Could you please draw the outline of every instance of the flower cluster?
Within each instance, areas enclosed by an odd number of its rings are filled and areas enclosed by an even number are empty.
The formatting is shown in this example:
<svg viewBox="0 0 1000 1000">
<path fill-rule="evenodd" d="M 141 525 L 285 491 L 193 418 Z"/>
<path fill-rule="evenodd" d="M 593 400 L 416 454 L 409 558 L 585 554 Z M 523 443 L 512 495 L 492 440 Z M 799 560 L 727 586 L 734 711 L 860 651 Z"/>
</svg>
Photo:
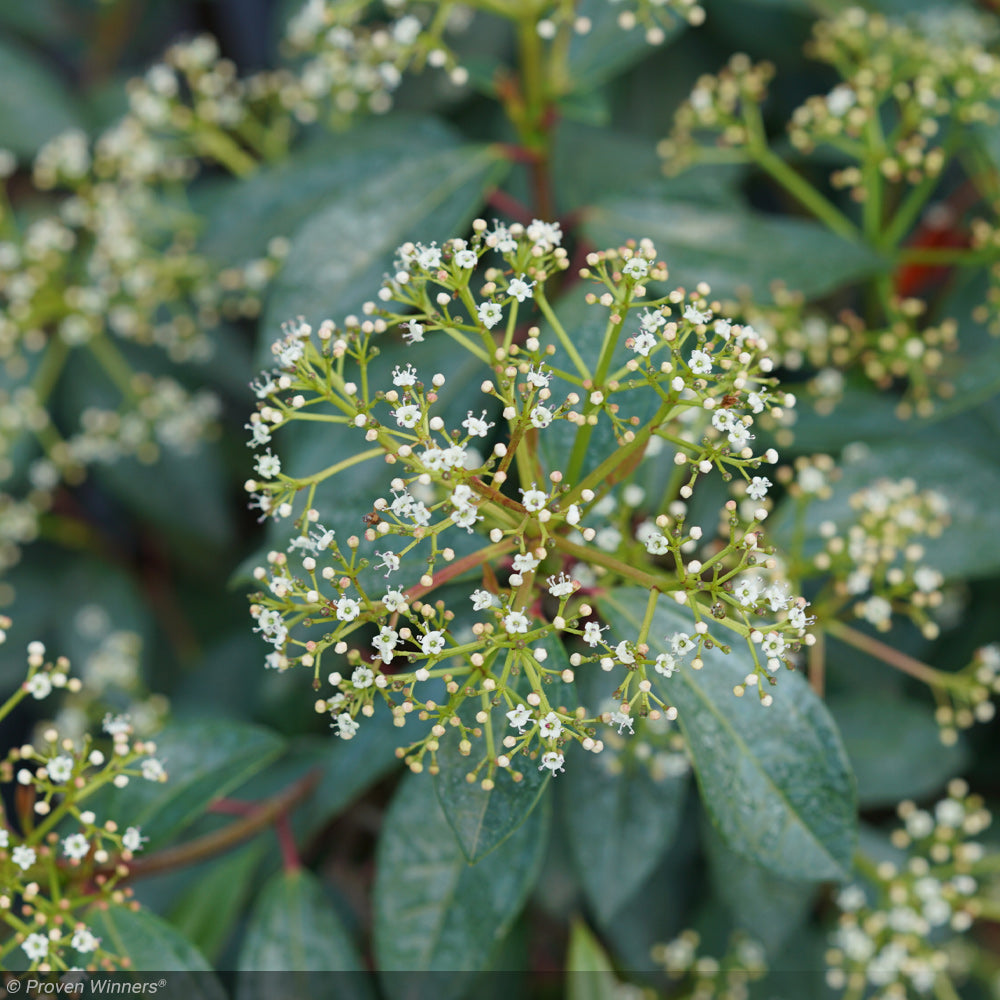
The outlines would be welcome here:
<svg viewBox="0 0 1000 1000">
<path fill-rule="evenodd" d="M 335 691 L 316 703 L 346 739 L 381 705 L 402 728 L 411 716 L 429 722 L 430 731 L 400 753 L 416 771 L 453 728 L 465 753 L 485 734 L 487 777 L 528 755 L 558 773 L 570 742 L 599 752 L 602 724 L 629 729 L 633 718 L 677 717 L 659 683 L 677 670 L 702 669 L 704 650 L 741 638 L 760 697 L 807 637 L 806 601 L 791 595 L 761 534 L 777 452 L 753 449 L 755 417 L 795 402 L 775 388 L 765 342 L 755 331 L 718 314 L 707 287 L 651 294 L 668 276 L 649 241 L 589 255 L 581 271 L 580 330 L 566 330 L 545 289 L 568 264 L 559 225 L 536 220 L 527 226 L 475 221 L 471 238 L 403 246 L 376 299 L 344 324 L 291 322 L 272 349 L 277 366 L 257 381 L 258 408 L 249 425 L 257 475 L 245 484 L 263 518 L 294 521 L 294 537 L 253 572 L 263 588 L 251 597 L 255 628 L 274 649 L 266 658 L 272 667 L 306 666 L 321 684 L 321 661 L 338 658 L 327 679 Z M 338 536 L 316 492 L 331 478 L 375 460 L 387 467 L 384 490 L 371 497 L 362 535 Z M 358 438 L 342 460 L 316 474 L 291 476 L 272 447 L 275 434 L 301 418 L 327 423 L 341 442 Z M 477 393 L 470 383 L 464 416 L 436 405 L 452 388 L 445 372 L 420 372 L 421 346 L 445 339 L 483 372 Z M 613 641 L 594 606 L 616 584 L 645 586 L 650 594 L 644 625 L 634 637 Z M 581 670 L 607 673 L 618 711 L 599 715 L 566 705 L 561 694 Z M 719 538 L 689 520 L 688 502 L 699 483 L 711 477 L 732 485 Z M 668 595 L 691 611 L 691 630 L 662 637 L 668 650 L 653 656 L 647 641 L 656 601 Z M 412 346 L 414 362 L 389 370 L 377 363 L 379 344 L 396 336 Z M 669 469 L 669 484 L 650 494 L 638 480 Z M 506 735 L 496 729 L 491 705 L 506 714 Z M 466 702 L 480 706 L 473 721 L 460 714 Z"/>
<path fill-rule="evenodd" d="M 966 783 L 956 779 L 949 784 L 948 795 L 929 812 L 905 801 L 897 809 L 903 824 L 892 836 L 893 846 L 906 853 L 905 863 L 883 862 L 864 872 L 868 887 L 855 883 L 842 889 L 836 899 L 841 915 L 827 955 L 827 982 L 833 987 L 861 995 L 867 985 L 875 989 L 873 996 L 887 1000 L 908 996 L 911 990 L 919 995 L 958 996 L 952 981 L 961 971 L 948 947 L 950 939 L 968 930 L 989 898 L 990 882 L 986 850 L 975 838 L 985 830 L 992 819 L 978 797 L 970 795 Z"/>
<path fill-rule="evenodd" d="M 697 954 L 702 939 L 695 930 L 686 930 L 669 943 L 655 945 L 652 951 L 653 960 L 664 968 L 670 979 L 685 981 L 686 995 L 699 1000 L 743 1000 L 748 994 L 748 984 L 762 979 L 768 974 L 764 948 L 756 941 L 742 934 L 734 934 L 722 959 Z"/>
<path fill-rule="evenodd" d="M 119 885 L 133 857 L 146 840 L 138 826 L 121 827 L 114 819 L 101 820 L 85 802 L 105 787 L 122 788 L 135 778 L 159 783 L 168 777 L 152 743 L 132 739 L 132 724 L 126 717 L 107 715 L 102 726 L 111 744 L 103 750 L 88 736 L 78 739 L 62 736 L 55 727 L 46 727 L 35 742 L 12 748 L 0 763 L 0 780 L 17 784 L 12 811 L 5 814 L 0 829 L 0 921 L 11 930 L 0 955 L 19 949 L 34 970 L 61 971 L 71 967 L 116 968 L 122 959 L 114 950 L 113 942 L 103 942 L 86 921 L 98 902 L 126 903 L 132 893 Z M 68 677 L 69 663 L 63 657 L 49 662 L 40 641 L 28 645 L 28 670 L 26 680 L 0 708 L 0 718 L 7 716 L 25 697 L 43 701 L 55 689 L 79 690 L 79 681 Z M 2 620 L 0 627 L 9 628 L 9 619 Z"/>
<path fill-rule="evenodd" d="M 1000 693 L 1000 644 L 995 643 L 977 649 L 968 664 L 960 670 L 953 673 L 941 673 L 931 688 L 938 706 L 934 716 L 940 728 L 940 737 L 943 744 L 952 745 L 957 742 L 959 730 L 971 728 L 976 722 L 984 723 L 992 721 L 996 714 L 996 707 L 991 699 Z"/>
<path fill-rule="evenodd" d="M 815 571 L 830 577 L 831 601 L 842 608 L 850 606 L 854 615 L 883 631 L 889 630 L 893 613 L 907 614 L 930 639 L 936 637 L 939 629 L 928 613 L 941 603 L 942 573 L 924 562 L 924 548 L 917 539 L 938 537 L 948 523 L 948 504 L 944 497 L 932 490 L 918 491 L 915 481 L 909 478 L 900 480 L 880 479 L 853 494 L 848 501 L 856 519 L 844 531 L 830 520 L 820 525 L 820 535 L 826 540 L 825 548 L 811 560 Z M 829 602 L 818 596 L 817 601 L 829 610 Z"/>
</svg>

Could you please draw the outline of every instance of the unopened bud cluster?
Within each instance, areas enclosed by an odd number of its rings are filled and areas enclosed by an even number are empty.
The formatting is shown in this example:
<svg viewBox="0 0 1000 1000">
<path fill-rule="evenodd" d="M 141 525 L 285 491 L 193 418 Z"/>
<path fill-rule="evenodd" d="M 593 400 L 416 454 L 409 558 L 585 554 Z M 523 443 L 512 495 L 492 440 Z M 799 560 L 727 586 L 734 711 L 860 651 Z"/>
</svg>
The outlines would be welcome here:
<svg viewBox="0 0 1000 1000">
<path fill-rule="evenodd" d="M 755 331 L 717 315 L 707 287 L 659 293 L 668 273 L 649 240 L 589 255 L 579 275 L 590 340 L 563 326 L 545 292 L 548 283 L 569 266 L 558 225 L 537 220 L 527 227 L 475 221 L 471 238 L 403 246 L 376 299 L 342 325 L 292 322 L 272 348 L 277 367 L 254 383 L 259 403 L 249 425 L 257 475 L 245 484 L 263 518 L 293 520 L 293 535 L 285 551 L 274 550 L 254 574 L 263 587 L 251 598 L 256 630 L 274 647 L 267 664 L 282 669 L 301 664 L 335 689 L 316 704 L 347 739 L 376 711 L 390 711 L 401 728 L 414 717 L 430 728 L 401 752 L 416 771 L 434 759 L 442 735 L 457 729 L 463 753 L 471 753 L 472 739 L 485 735 L 487 777 L 527 755 L 558 772 L 569 742 L 600 751 L 602 724 L 628 730 L 634 718 L 677 716 L 658 683 L 676 670 L 701 669 L 704 650 L 742 639 L 748 675 L 766 706 L 778 667 L 790 663 L 807 634 L 806 602 L 789 594 L 762 534 L 776 452 L 753 449 L 755 417 L 795 402 L 775 389 L 765 342 Z M 386 486 L 351 537 L 338 538 L 314 503 L 317 487 L 363 462 L 384 462 Z M 277 432 L 303 418 L 328 423 L 332 441 L 356 436 L 356 454 L 312 475 L 289 476 L 272 444 Z M 445 338 L 483 367 L 478 402 L 463 415 L 437 406 L 449 379 L 421 368 L 421 345 Z M 610 646 L 593 599 L 615 584 L 632 583 L 651 591 L 645 624 L 635 636 Z M 689 522 L 687 501 L 701 482 L 714 475 L 731 484 L 719 538 Z M 609 714 L 568 707 L 559 693 L 582 671 L 605 672 L 618 708 Z M 656 599 L 673 599 L 691 612 L 691 630 L 662 637 L 670 651 L 653 656 L 646 641 Z M 652 465 L 671 470 L 667 493 L 649 497 L 639 481 Z M 378 353 L 408 344 L 414 361 L 388 370 Z M 494 731 L 494 708 L 506 713 L 506 733 Z"/>
<path fill-rule="evenodd" d="M 652 951 L 652 959 L 664 969 L 670 980 L 683 980 L 684 996 L 709 1000 L 744 1000 L 748 995 L 748 983 L 764 979 L 768 971 L 765 951 L 761 944 L 742 933 L 732 934 L 726 954 L 721 959 L 700 953 L 701 937 L 697 930 L 687 929 L 669 943 L 655 945 Z"/>
</svg>

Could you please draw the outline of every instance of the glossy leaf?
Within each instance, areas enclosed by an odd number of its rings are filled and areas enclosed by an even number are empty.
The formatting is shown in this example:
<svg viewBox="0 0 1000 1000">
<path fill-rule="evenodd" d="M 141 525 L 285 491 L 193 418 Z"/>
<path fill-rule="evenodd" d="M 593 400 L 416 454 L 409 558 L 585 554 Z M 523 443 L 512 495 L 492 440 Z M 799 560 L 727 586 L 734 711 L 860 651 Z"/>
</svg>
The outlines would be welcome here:
<svg viewBox="0 0 1000 1000">
<path fill-rule="evenodd" d="M 859 803 L 865 808 L 893 806 L 904 798 L 923 799 L 941 792 L 950 779 L 962 773 L 968 761 L 968 749 L 964 741 L 951 746 L 942 745 L 939 728 L 933 717 L 933 706 L 918 703 L 901 695 L 874 699 L 866 694 L 836 696 L 828 701 L 828 707 L 837 723 L 858 781 Z"/>
<path fill-rule="evenodd" d="M 581 920 L 577 919 L 571 924 L 569 945 L 566 963 L 566 1000 L 615 1000 L 622 995 L 622 985 L 616 977 L 610 960 L 594 935 Z"/>
<path fill-rule="evenodd" d="M 688 783 L 686 777 L 670 777 L 657 780 L 650 774 L 649 765 L 606 748 L 600 756 L 577 752 L 570 757 L 565 775 L 560 777 L 559 791 L 564 803 L 563 814 L 566 818 L 566 835 L 577 873 L 591 906 L 601 923 L 607 922 L 646 880 L 672 842 L 681 819 Z M 578 815 L 578 803 L 587 803 L 586 814 Z M 610 769 L 613 764 L 620 765 L 621 771 Z"/>
<path fill-rule="evenodd" d="M 258 837 L 249 844 L 203 866 L 196 881 L 173 903 L 168 914 L 169 921 L 186 939 L 197 943 L 202 953 L 212 962 L 217 960 L 243 910 L 248 898 L 255 889 L 254 879 L 267 845 L 262 837 Z"/>
<path fill-rule="evenodd" d="M 345 314 L 357 312 L 365 301 L 374 298 L 399 246 L 407 240 L 440 241 L 464 233 L 464 228 L 482 202 L 484 189 L 502 166 L 493 147 L 473 146 L 448 147 L 444 142 L 439 149 L 401 158 L 398 163 L 357 183 L 325 203 L 295 232 L 289 257 L 271 289 L 262 326 L 269 343 L 284 320 L 301 315 L 316 325 L 327 317 L 340 321 Z"/>
<path fill-rule="evenodd" d="M 22 157 L 30 157 L 47 141 L 60 132 L 79 126 L 79 115 L 71 95 L 54 70 L 32 55 L 26 47 L 0 39 L 0 148 L 5 148 Z"/>
<path fill-rule="evenodd" d="M 385 820 L 378 848 L 374 901 L 375 913 L 374 948 L 384 990 L 392 998 L 451 1000 L 465 994 L 477 973 L 486 968 L 492 955 L 516 919 L 535 879 L 545 845 L 548 811 L 538 808 L 507 841 L 476 864 L 470 866 L 425 775 L 410 775 L 401 783 Z"/>
<path fill-rule="evenodd" d="M 238 960 L 237 1000 L 271 1000 L 277 987 L 282 998 L 300 997 L 304 999 L 318 997 L 370 998 L 375 995 L 359 953 L 319 880 L 308 871 L 298 869 L 275 874 L 264 886 L 250 915 L 249 924 Z M 287 976 L 284 985 L 273 977 L 258 975 L 266 972 L 308 974 Z"/>
<path fill-rule="evenodd" d="M 706 810 L 730 847 L 785 878 L 837 878 L 850 868 L 856 837 L 856 793 L 854 780 L 840 737 L 826 709 L 799 674 L 781 671 L 772 707 L 764 709 L 752 695 L 737 699 L 732 689 L 749 672 L 737 646 L 729 656 L 715 648 L 704 653 L 704 669 L 696 671 L 685 665 L 668 680 L 656 675 L 654 681 L 665 699 L 677 707 L 679 724 L 686 739 Z M 621 638 L 636 636 L 648 593 L 630 587 L 613 591 L 598 602 L 602 613 Z M 669 648 L 664 636 L 690 629 L 690 617 L 665 597 L 656 608 L 648 641 L 653 656 Z"/>
<path fill-rule="evenodd" d="M 132 779 L 126 788 L 115 791 L 108 804 L 116 816 L 140 828 L 151 840 L 145 849 L 150 850 L 175 836 L 201 815 L 212 801 L 227 794 L 278 756 L 283 746 L 282 740 L 272 731 L 246 723 L 227 720 L 201 720 L 171 724 L 158 735 L 156 757 L 164 764 L 169 776 L 166 782 L 151 782 L 138 777 Z"/>
<path fill-rule="evenodd" d="M 155 972 L 172 973 L 169 980 L 171 990 L 193 1000 L 225 1000 L 226 994 L 203 955 L 171 925 L 144 908 L 134 912 L 122 906 L 112 905 L 105 910 L 92 910 L 86 921 L 95 934 L 102 939 L 102 947 L 115 953 L 129 956 L 134 972 Z M 128 979 L 129 971 L 115 974 Z"/>
<path fill-rule="evenodd" d="M 206 187 L 208 221 L 199 251 L 226 264 L 238 263 L 264 253 L 271 238 L 292 236 L 296 229 L 329 202 L 354 190 L 359 184 L 411 157 L 455 147 L 456 133 L 436 118 L 393 115 L 383 119 L 365 121 L 349 131 L 332 135 L 325 133 L 296 151 L 288 160 L 266 167 L 246 179 Z"/>
<path fill-rule="evenodd" d="M 714 295 L 733 296 L 743 288 L 766 302 L 772 282 L 779 281 L 811 299 L 884 269 L 888 265 L 871 250 L 836 236 L 818 222 L 686 203 L 618 196 L 603 201 L 585 214 L 584 229 L 590 239 L 599 246 L 616 246 L 628 239 L 651 238 L 670 271 L 670 288 L 680 285 L 690 288 L 703 281 L 709 284 Z"/>
<path fill-rule="evenodd" d="M 703 822 L 703 841 L 711 886 L 715 894 L 724 904 L 736 926 L 746 931 L 764 946 L 768 954 L 775 954 L 801 925 L 807 921 L 807 915 L 814 902 L 820 884 L 814 880 L 792 880 L 783 878 L 734 852 L 710 823 Z"/>
</svg>

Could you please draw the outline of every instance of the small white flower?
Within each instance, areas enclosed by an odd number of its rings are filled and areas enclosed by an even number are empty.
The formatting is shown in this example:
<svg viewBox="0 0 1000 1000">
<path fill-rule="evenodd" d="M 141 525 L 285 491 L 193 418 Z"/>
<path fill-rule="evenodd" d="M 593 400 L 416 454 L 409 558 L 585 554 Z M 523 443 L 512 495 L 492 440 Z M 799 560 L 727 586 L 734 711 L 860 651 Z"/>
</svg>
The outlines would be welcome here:
<svg viewBox="0 0 1000 1000">
<path fill-rule="evenodd" d="M 371 686 L 374 682 L 375 674 L 369 667 L 363 666 L 359 666 L 352 672 L 351 681 L 355 688 L 363 689 Z"/>
<path fill-rule="evenodd" d="M 401 611 L 405 605 L 405 598 L 401 591 L 395 590 L 387 590 L 381 600 L 386 611 L 391 614 Z"/>
<path fill-rule="evenodd" d="M 396 553 L 388 552 L 376 552 L 376 555 L 381 556 L 381 562 L 375 564 L 375 568 L 383 568 L 386 570 L 385 577 L 398 570 L 400 566 L 400 558 Z"/>
<path fill-rule="evenodd" d="M 560 572 L 559 577 L 551 576 L 547 579 L 548 587 L 548 591 L 552 597 L 561 598 L 569 596 L 575 591 L 575 581 L 562 572 Z"/>
<path fill-rule="evenodd" d="M 479 320 L 487 329 L 491 329 L 503 320 L 502 308 L 499 304 L 492 302 L 483 302 L 478 307 L 477 313 Z"/>
<path fill-rule="evenodd" d="M 728 433 L 728 440 L 733 449 L 739 451 L 748 445 L 750 441 L 754 440 L 754 436 L 750 433 L 748 427 L 742 422 L 736 419 L 731 426 Z"/>
<path fill-rule="evenodd" d="M 855 91 L 847 84 L 842 83 L 833 88 L 827 95 L 825 100 L 829 113 L 836 117 L 842 117 L 855 105 L 857 98 Z"/>
<path fill-rule="evenodd" d="M 342 739 L 349 740 L 354 737 L 360 727 L 358 722 L 347 713 L 342 713 L 337 716 L 333 725 L 336 728 L 338 736 Z"/>
<path fill-rule="evenodd" d="M 768 588 L 764 595 L 770 607 L 771 611 L 776 612 L 786 609 L 789 603 L 789 599 L 785 586 L 776 582 Z"/>
<path fill-rule="evenodd" d="M 659 531 L 651 531 L 645 540 L 645 548 L 650 554 L 659 555 L 663 555 L 669 551 L 669 541 L 665 535 Z"/>
<path fill-rule="evenodd" d="M 632 338 L 632 343 L 631 348 L 634 353 L 647 358 L 650 352 L 657 342 L 656 337 L 651 333 L 644 331 Z"/>
<path fill-rule="evenodd" d="M 623 730 L 627 727 L 630 733 L 634 733 L 633 725 L 634 719 L 622 711 L 617 711 L 612 713 L 609 721 L 610 725 L 618 727 L 619 736 L 623 734 Z"/>
<path fill-rule="evenodd" d="M 79 953 L 87 953 L 92 952 L 98 948 L 101 939 L 97 938 L 88 928 L 80 926 L 76 929 L 71 940 L 71 947 Z"/>
<path fill-rule="evenodd" d="M 72 859 L 79 860 L 86 856 L 90 849 L 90 843 L 87 837 L 81 833 L 77 833 L 64 838 L 62 844 L 65 855 Z"/>
<path fill-rule="evenodd" d="M 19 845 L 13 850 L 11 859 L 15 865 L 26 871 L 35 863 L 37 855 L 34 849 L 25 845 Z"/>
<path fill-rule="evenodd" d="M 596 647 L 602 640 L 602 633 L 606 626 L 601 626 L 596 622 L 590 621 L 585 624 L 583 636 L 583 641 L 592 647 Z"/>
<path fill-rule="evenodd" d="M 281 471 L 281 463 L 279 458 L 271 453 L 269 449 L 263 454 L 255 456 L 256 462 L 255 469 L 258 475 L 266 479 L 272 479 L 279 475 Z"/>
<path fill-rule="evenodd" d="M 665 652 L 658 655 L 654 662 L 654 668 L 658 673 L 667 678 L 671 677 L 677 668 L 677 663 L 674 657 L 670 654 Z"/>
<path fill-rule="evenodd" d="M 581 517 L 581 513 L 578 505 L 572 503 L 566 512 L 566 522 L 574 526 L 579 524 Z"/>
<path fill-rule="evenodd" d="M 417 378 L 416 369 L 409 363 L 404 370 L 397 366 L 395 367 L 393 373 L 393 383 L 396 387 L 409 388 L 416 384 Z"/>
<path fill-rule="evenodd" d="M 732 322 L 728 319 L 718 319 L 713 326 L 714 332 L 728 342 L 732 328 Z"/>
<path fill-rule="evenodd" d="M 43 672 L 37 672 L 25 682 L 25 689 L 37 700 L 41 700 L 47 697 L 52 691 L 52 684 L 49 675 Z"/>
<path fill-rule="evenodd" d="M 45 935 L 38 933 L 32 933 L 26 938 L 21 947 L 31 962 L 36 962 L 42 960 L 48 955 L 49 947 L 49 940 Z"/>
<path fill-rule="evenodd" d="M 785 651 L 785 641 L 782 635 L 774 630 L 766 633 L 761 643 L 762 652 L 769 658 L 779 658 L 783 656 Z"/>
<path fill-rule="evenodd" d="M 73 758 L 67 755 L 61 755 L 50 759 L 47 763 L 46 767 L 49 779 L 55 783 L 60 783 L 68 781 L 71 777 L 74 763 Z"/>
<path fill-rule="evenodd" d="M 405 326 L 406 328 L 403 334 L 403 339 L 410 345 L 423 342 L 424 338 L 424 326 L 415 320 L 410 320 Z"/>
<path fill-rule="evenodd" d="M 419 423 L 422 413 L 421 409 L 417 404 L 410 403 L 399 406 L 394 412 L 394 416 L 398 426 L 411 429 Z"/>
<path fill-rule="evenodd" d="M 465 269 L 471 269 L 475 268 L 478 262 L 478 257 L 475 251 L 466 249 L 458 252 L 454 256 L 454 263 L 459 267 Z"/>
<path fill-rule="evenodd" d="M 619 662 L 624 665 L 635 664 L 635 654 L 630 650 L 627 641 L 621 641 L 616 647 L 615 654 Z"/>
<path fill-rule="evenodd" d="M 438 655 L 444 649 L 445 643 L 445 639 L 443 633 L 438 630 L 432 630 L 423 635 L 420 640 L 421 651 L 428 656 Z"/>
<path fill-rule="evenodd" d="M 550 712 L 539 720 L 539 733 L 542 738 L 547 739 L 555 739 L 559 737 L 563 729 L 562 724 L 555 712 Z"/>
<path fill-rule="evenodd" d="M 788 613 L 787 620 L 790 625 L 798 631 L 803 631 L 809 623 L 805 610 L 801 607 L 795 605 Z"/>
<path fill-rule="evenodd" d="M 527 632 L 530 624 L 529 619 L 520 611 L 511 610 L 503 619 L 503 627 L 508 634 L 522 634 Z"/>
<path fill-rule="evenodd" d="M 694 649 L 695 645 L 688 634 L 681 632 L 676 632 L 670 637 L 669 641 L 674 655 L 678 657 L 682 657 Z"/>
<path fill-rule="evenodd" d="M 481 437 L 486 437 L 489 430 L 496 425 L 492 422 L 486 423 L 487 410 L 483 410 L 481 416 L 477 418 L 473 415 L 472 411 L 468 411 L 468 417 L 462 422 L 462 426 L 467 430 L 470 436 Z"/>
<path fill-rule="evenodd" d="M 125 849 L 133 853 L 141 850 L 143 843 L 149 839 L 141 835 L 140 828 L 132 826 L 127 828 L 122 836 L 122 844 Z"/>
<path fill-rule="evenodd" d="M 688 364 L 692 373 L 698 375 L 707 375 L 711 373 L 712 369 L 712 360 L 710 355 L 703 351 L 699 350 L 694 350 L 691 355 Z"/>
<path fill-rule="evenodd" d="M 763 397 L 757 393 L 750 393 L 747 398 L 747 402 L 754 414 L 760 414 L 765 408 L 765 397 Z"/>
<path fill-rule="evenodd" d="M 563 766 L 564 762 L 564 754 L 553 751 L 549 751 L 542 755 L 539 770 L 548 769 L 554 774 L 560 773 L 565 770 Z"/>
<path fill-rule="evenodd" d="M 550 409 L 542 405 L 538 405 L 531 410 L 529 416 L 530 421 L 533 427 L 540 429 L 547 427 L 552 422 L 553 414 Z"/>
<path fill-rule="evenodd" d="M 710 311 L 700 311 L 692 305 L 688 305 L 684 310 L 683 317 L 690 322 L 696 324 L 706 324 L 711 320 L 712 314 Z"/>
<path fill-rule="evenodd" d="M 506 713 L 510 726 L 517 729 L 519 733 L 524 733 L 524 727 L 531 721 L 531 711 L 523 704 L 517 706 Z"/>
<path fill-rule="evenodd" d="M 140 768 L 142 777 L 147 781 L 156 782 L 166 781 L 167 774 L 161 762 L 155 758 L 147 758 L 141 762 Z"/>
<path fill-rule="evenodd" d="M 518 302 L 522 302 L 527 298 L 532 298 L 533 294 L 532 290 L 536 283 L 533 281 L 529 283 L 524 280 L 525 276 L 523 274 L 510 280 L 507 289 L 508 294 L 514 297 Z"/>
<path fill-rule="evenodd" d="M 528 512 L 536 512 L 544 508 L 547 502 L 548 498 L 546 493 L 533 487 L 526 491 L 521 489 L 523 505 Z"/>
<path fill-rule="evenodd" d="M 473 603 L 474 610 L 478 611 L 487 609 L 494 606 L 496 600 L 493 594 L 486 590 L 482 589 L 477 589 L 469 596 Z"/>
<path fill-rule="evenodd" d="M 519 553 L 512 558 L 512 567 L 515 573 L 522 574 L 532 571 L 537 568 L 540 563 L 539 559 L 527 553 Z"/>
<path fill-rule="evenodd" d="M 528 383 L 535 388 L 548 388 L 551 378 L 551 373 L 546 371 L 543 364 L 539 364 L 537 370 L 533 365 L 529 370 L 526 376 Z"/>
<path fill-rule="evenodd" d="M 638 280 L 644 278 L 648 274 L 649 268 L 648 262 L 642 257 L 633 257 L 625 263 L 622 269 L 622 273 L 634 279 Z"/>
<path fill-rule="evenodd" d="M 559 223 L 548 223 L 538 219 L 533 219 L 532 223 L 526 228 L 526 234 L 536 247 L 540 247 L 544 253 L 560 246 L 563 235 Z"/>
<path fill-rule="evenodd" d="M 759 476 L 754 476 L 751 480 L 747 489 L 747 495 L 752 499 L 756 501 L 760 501 L 764 499 L 769 489 L 773 485 L 768 478 Z"/>
<path fill-rule="evenodd" d="M 352 621 L 359 617 L 361 609 L 359 602 L 357 600 L 344 596 L 339 599 L 335 607 L 336 616 L 339 621 L 348 622 Z"/>
</svg>

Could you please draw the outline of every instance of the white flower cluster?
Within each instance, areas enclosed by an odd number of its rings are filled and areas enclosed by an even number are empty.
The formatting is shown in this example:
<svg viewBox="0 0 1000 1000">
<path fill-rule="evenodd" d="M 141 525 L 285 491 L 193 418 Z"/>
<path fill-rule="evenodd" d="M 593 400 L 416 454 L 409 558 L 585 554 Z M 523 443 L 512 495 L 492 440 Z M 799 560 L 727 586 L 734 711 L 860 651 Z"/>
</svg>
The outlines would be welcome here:
<svg viewBox="0 0 1000 1000">
<path fill-rule="evenodd" d="M 559 225 L 537 220 L 524 226 L 475 221 L 471 239 L 404 244 L 375 302 L 343 325 L 290 323 L 272 349 L 278 366 L 254 383 L 259 405 L 249 423 L 257 476 L 246 483 L 253 505 L 272 520 L 294 518 L 296 530 L 285 551 L 273 550 L 253 574 L 262 588 L 251 600 L 255 629 L 274 647 L 267 664 L 280 670 L 300 664 L 322 679 L 321 659 L 339 657 L 328 679 L 335 693 L 316 702 L 346 739 L 381 705 L 403 726 L 412 714 L 431 723 L 429 734 L 403 753 L 415 770 L 429 754 L 432 768 L 441 736 L 454 726 L 463 742 L 482 734 L 484 712 L 470 725 L 457 710 L 475 688 L 506 713 L 510 733 L 492 732 L 487 776 L 533 754 L 540 768 L 559 774 L 570 740 L 595 753 L 604 747 L 598 727 L 630 732 L 636 719 L 676 718 L 661 683 L 679 669 L 701 669 L 705 648 L 728 648 L 718 631 L 743 639 L 762 704 L 773 697 L 763 690 L 807 638 L 806 601 L 790 595 L 761 533 L 772 483 L 759 467 L 777 462 L 776 452 L 754 453 L 754 416 L 795 401 L 774 391 L 764 341 L 754 330 L 717 317 L 706 287 L 653 298 L 648 283 L 668 276 L 650 243 L 590 255 L 580 277 L 591 287 L 584 300 L 606 316 L 604 343 L 593 357 L 584 357 L 545 297 L 546 279 L 568 266 Z M 358 462 L 379 458 L 391 469 L 384 493 L 373 496 L 363 534 L 340 538 L 313 501 L 322 482 L 355 465 L 354 458 L 302 480 L 287 474 L 274 447 L 274 436 L 308 406 L 310 420 L 325 419 L 334 433 L 359 435 Z M 612 644 L 584 591 L 630 582 L 670 596 L 692 611 L 691 631 L 662 637 L 670 652 L 650 654 L 647 632 Z M 396 332 L 398 349 L 418 357 L 423 344 L 443 336 L 484 365 L 483 404 L 454 414 L 437 405 L 450 384 L 445 373 L 424 374 L 417 363 L 397 364 L 383 384 L 374 384 L 370 362 Z M 687 502 L 700 480 L 715 472 L 739 482 L 751 508 L 743 514 L 735 498 L 724 509 L 728 538 L 719 545 L 688 520 Z M 572 683 L 578 670 L 594 668 L 618 675 L 616 711 L 587 716 L 548 698 L 548 682 Z M 637 482 L 616 483 L 669 445 L 674 447 L 675 493 L 658 513 Z M 467 604 L 426 599 L 446 582 L 471 579 Z M 589 454 L 595 426 L 607 424 L 617 442 L 613 451 Z M 643 420 L 622 410 L 641 392 L 649 395 L 655 412 Z M 569 444 L 548 452 L 539 442 L 556 432 Z M 489 253 L 498 258 L 473 285 L 479 263 Z M 652 339 L 637 348 L 634 323 Z M 531 325 L 537 308 L 549 328 Z"/>
</svg>

